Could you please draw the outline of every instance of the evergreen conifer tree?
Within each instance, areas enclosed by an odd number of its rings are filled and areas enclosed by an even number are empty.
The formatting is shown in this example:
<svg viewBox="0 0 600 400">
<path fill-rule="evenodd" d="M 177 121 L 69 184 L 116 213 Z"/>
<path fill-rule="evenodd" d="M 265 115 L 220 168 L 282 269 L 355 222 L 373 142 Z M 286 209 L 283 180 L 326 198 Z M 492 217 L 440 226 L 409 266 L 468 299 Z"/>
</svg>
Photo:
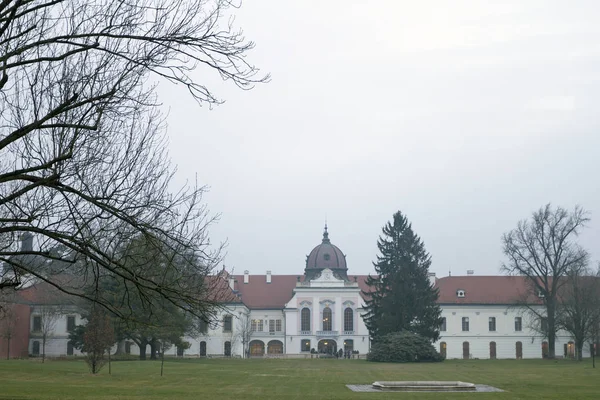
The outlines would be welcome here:
<svg viewBox="0 0 600 400">
<path fill-rule="evenodd" d="M 442 324 L 441 309 L 436 302 L 439 294 L 438 289 L 430 284 L 428 270 L 431 264 L 431 256 L 426 252 L 423 242 L 413 231 L 411 225 L 403 214 L 399 211 L 394 214 L 392 222 L 388 222 L 382 229 L 382 233 L 378 241 L 379 254 L 374 264 L 376 275 L 368 277 L 367 282 L 370 288 L 366 293 L 366 307 L 365 322 L 372 338 L 376 342 L 378 337 L 394 332 L 409 331 L 419 334 L 433 341 L 439 339 L 439 330 Z"/>
</svg>

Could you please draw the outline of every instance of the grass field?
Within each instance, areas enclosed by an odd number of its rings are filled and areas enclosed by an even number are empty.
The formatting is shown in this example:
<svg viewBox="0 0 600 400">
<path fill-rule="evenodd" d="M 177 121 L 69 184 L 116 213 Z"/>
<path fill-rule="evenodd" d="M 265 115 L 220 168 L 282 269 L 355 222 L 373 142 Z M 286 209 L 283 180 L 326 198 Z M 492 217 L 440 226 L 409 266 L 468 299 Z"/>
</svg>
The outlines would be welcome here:
<svg viewBox="0 0 600 400">
<path fill-rule="evenodd" d="M 91 376 L 84 361 L 48 361 L 44 364 L 36 360 L 22 360 L 0 361 L 0 399 L 255 399 L 409 399 L 461 399 L 465 398 L 502 399 L 600 399 L 600 368 L 592 369 L 591 362 L 528 360 L 494 360 L 448 361 L 437 364 L 387 364 L 371 363 L 361 360 L 295 360 L 261 359 L 245 360 L 214 359 L 210 360 L 173 360 L 165 362 L 165 375 L 160 377 L 160 361 L 127 361 L 113 362 L 111 376 L 106 368 L 97 376 Z M 505 393 L 355 393 L 346 388 L 345 384 L 369 384 L 378 380 L 457 380 L 491 385 L 503 389 Z"/>
</svg>

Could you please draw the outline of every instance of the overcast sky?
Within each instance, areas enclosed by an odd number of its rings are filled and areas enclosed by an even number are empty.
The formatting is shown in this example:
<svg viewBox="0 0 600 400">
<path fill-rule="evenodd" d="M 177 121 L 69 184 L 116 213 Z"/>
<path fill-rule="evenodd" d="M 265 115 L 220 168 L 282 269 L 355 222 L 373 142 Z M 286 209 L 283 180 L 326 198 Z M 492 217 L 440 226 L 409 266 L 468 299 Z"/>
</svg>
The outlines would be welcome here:
<svg viewBox="0 0 600 400">
<path fill-rule="evenodd" d="M 377 253 L 376 242 L 381 228 L 398 209 L 405 214 L 433 257 L 432 271 L 439 276 L 462 275 L 472 268 L 476 274 L 498 274 L 502 260 L 501 235 L 547 202 L 571 209 L 578 204 L 592 212 L 592 221 L 579 242 L 592 253 L 592 260 L 600 260 L 600 113 L 600 4 L 595 1 L 379 1 L 296 1 L 257 0 L 244 2 L 235 22 L 257 46 L 247 58 L 272 76 L 272 81 L 245 93 L 223 82 L 209 70 L 197 70 L 197 80 L 208 84 L 226 103 L 211 110 L 199 107 L 181 88 L 161 85 L 160 96 L 168 110 L 171 161 L 178 166 L 177 180 L 196 179 L 212 188 L 206 199 L 211 212 L 223 214 L 211 235 L 214 241 L 229 240 L 225 264 L 236 272 L 302 274 L 306 255 L 320 242 L 326 217 L 332 242 L 346 254 L 350 274 L 368 274 Z"/>
</svg>

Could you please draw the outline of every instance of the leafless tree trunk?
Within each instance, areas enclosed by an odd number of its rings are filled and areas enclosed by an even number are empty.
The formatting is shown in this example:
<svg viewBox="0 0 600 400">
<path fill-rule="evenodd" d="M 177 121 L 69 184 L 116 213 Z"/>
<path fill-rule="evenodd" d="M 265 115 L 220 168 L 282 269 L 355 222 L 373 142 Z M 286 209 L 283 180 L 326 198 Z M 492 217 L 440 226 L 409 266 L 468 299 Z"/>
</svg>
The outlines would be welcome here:
<svg viewBox="0 0 600 400">
<path fill-rule="evenodd" d="M 503 270 L 510 274 L 526 276 L 531 291 L 530 295 L 534 298 L 539 295 L 545 307 L 546 315 L 549 358 L 555 358 L 555 345 L 556 333 L 559 327 L 557 321 L 558 295 L 561 289 L 567 281 L 566 277 L 569 272 L 580 269 L 587 264 L 589 254 L 576 243 L 576 238 L 589 219 L 586 211 L 579 207 L 570 212 L 560 207 L 554 209 L 548 204 L 532 214 L 531 220 L 524 220 L 518 223 L 517 228 L 503 235 L 503 251 L 508 260 L 503 265 Z"/>
<path fill-rule="evenodd" d="M 40 327 L 40 331 L 42 342 L 42 363 L 45 363 L 45 358 L 46 352 L 45 352 L 47 340 L 53 336 L 57 321 L 62 316 L 63 312 L 60 306 L 48 305 L 41 305 L 36 314 L 40 316 L 41 323 Z"/>
<path fill-rule="evenodd" d="M 236 343 L 239 339 L 242 345 L 242 358 L 248 358 L 249 351 L 248 350 L 248 346 L 251 339 L 252 331 L 251 327 L 250 312 L 239 312 L 238 317 L 238 329 L 236 333 Z"/>
<path fill-rule="evenodd" d="M 7 267 L 0 274 L 0 288 L 18 287 L 29 277 L 48 282 L 64 292 L 96 302 L 114 313 L 122 313 L 123 307 L 115 308 L 109 299 L 90 293 L 103 275 L 110 275 L 131 284 L 136 289 L 123 299 L 126 304 L 134 296 L 150 307 L 155 298 L 167 299 L 192 315 L 204 316 L 215 303 L 206 297 L 210 291 L 203 279 L 220 262 L 220 248 L 209 243 L 208 228 L 214 220 L 202 202 L 205 187 L 193 184 L 172 193 L 173 168 L 169 163 L 163 122 L 157 108 L 155 79 L 181 85 L 200 103 L 212 105 L 221 102 L 207 87 L 191 78 L 194 69 L 212 72 L 244 89 L 269 80 L 244 58 L 253 45 L 232 27 L 231 0 L 42 0 L 38 1 L 0 0 L 0 259 Z M 177 269 L 169 282 L 160 282 L 135 273 L 119 259 L 119 248 L 130 239 L 140 235 L 156 238 L 182 258 L 191 254 L 201 262 L 167 267 Z M 82 277 L 78 285 L 65 285 L 58 277 L 67 273 Z"/>
<path fill-rule="evenodd" d="M 18 317 L 14 310 L 12 305 L 7 303 L 0 303 L 0 337 L 6 339 L 7 343 L 7 347 L 6 360 L 10 359 L 10 347 L 11 341 L 15 334 L 16 326 L 18 321 Z"/>
</svg>

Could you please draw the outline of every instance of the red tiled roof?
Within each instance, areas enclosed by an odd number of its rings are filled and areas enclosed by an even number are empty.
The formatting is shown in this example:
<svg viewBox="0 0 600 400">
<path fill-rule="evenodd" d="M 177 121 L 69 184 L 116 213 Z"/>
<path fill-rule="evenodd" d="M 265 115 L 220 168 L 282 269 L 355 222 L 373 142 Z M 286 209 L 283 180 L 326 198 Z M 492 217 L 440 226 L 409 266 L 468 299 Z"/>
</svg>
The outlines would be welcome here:
<svg viewBox="0 0 600 400">
<path fill-rule="evenodd" d="M 521 276 L 453 276 L 440 278 L 436 280 L 436 285 L 439 289 L 439 296 L 438 303 L 443 304 L 498 304 L 503 305 L 514 304 L 527 298 L 529 303 L 540 303 L 540 299 L 533 295 L 525 277 Z M 465 296 L 461 298 L 457 296 L 457 290 L 465 290 Z"/>
</svg>

